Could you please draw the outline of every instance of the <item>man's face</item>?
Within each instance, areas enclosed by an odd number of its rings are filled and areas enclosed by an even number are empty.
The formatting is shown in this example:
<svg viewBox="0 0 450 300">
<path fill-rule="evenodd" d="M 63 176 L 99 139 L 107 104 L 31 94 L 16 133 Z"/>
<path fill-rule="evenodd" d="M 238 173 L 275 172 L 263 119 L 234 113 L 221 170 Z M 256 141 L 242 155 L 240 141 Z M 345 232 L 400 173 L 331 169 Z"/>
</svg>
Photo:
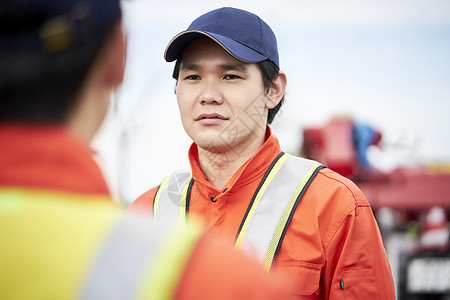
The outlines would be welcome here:
<svg viewBox="0 0 450 300">
<path fill-rule="evenodd" d="M 177 98 L 183 125 L 187 133 L 199 147 L 214 152 L 220 152 L 233 151 L 239 155 L 254 148 L 259 149 L 264 139 L 268 109 L 261 71 L 255 63 L 245 63 L 235 59 L 219 45 L 208 38 L 202 38 L 192 42 L 183 52 L 177 86 Z"/>
</svg>

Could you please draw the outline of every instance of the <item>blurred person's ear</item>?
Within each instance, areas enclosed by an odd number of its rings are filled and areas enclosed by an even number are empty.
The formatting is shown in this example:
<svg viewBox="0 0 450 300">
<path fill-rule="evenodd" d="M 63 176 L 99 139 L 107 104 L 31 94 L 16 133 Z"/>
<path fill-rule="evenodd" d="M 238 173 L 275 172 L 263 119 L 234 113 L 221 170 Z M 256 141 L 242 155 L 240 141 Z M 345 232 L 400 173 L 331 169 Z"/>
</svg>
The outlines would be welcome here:
<svg viewBox="0 0 450 300">
<path fill-rule="evenodd" d="M 102 74 L 106 84 L 109 85 L 111 89 L 115 90 L 122 84 L 123 80 L 124 73 L 125 67 L 127 46 L 126 37 L 123 29 L 121 25 L 117 24 L 111 32 L 104 44 L 101 50 L 99 59 L 102 61 Z"/>
<path fill-rule="evenodd" d="M 86 78 L 80 97 L 78 104 L 69 120 L 69 126 L 76 135 L 85 141 L 89 143 L 92 139 L 101 125 L 107 113 L 111 98 L 111 93 L 117 89 L 121 84 L 123 80 L 126 54 L 126 41 L 124 32 L 120 23 L 117 23 L 112 29 L 106 38 Z"/>
</svg>

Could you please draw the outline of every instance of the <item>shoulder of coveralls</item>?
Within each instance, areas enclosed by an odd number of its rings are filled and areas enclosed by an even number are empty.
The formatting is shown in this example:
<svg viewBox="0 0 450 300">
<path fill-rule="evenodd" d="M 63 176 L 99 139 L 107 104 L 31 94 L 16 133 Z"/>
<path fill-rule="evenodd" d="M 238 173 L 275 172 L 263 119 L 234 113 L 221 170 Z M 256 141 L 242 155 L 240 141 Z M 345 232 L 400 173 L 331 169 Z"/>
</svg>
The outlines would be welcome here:
<svg viewBox="0 0 450 300">
<path fill-rule="evenodd" d="M 313 221 L 316 222 L 320 229 L 321 239 L 324 247 L 327 247 L 341 226 L 351 215 L 355 215 L 357 210 L 371 210 L 369 203 L 356 185 L 350 180 L 327 168 L 323 168 L 317 175 L 308 189 L 304 199 L 303 210 L 308 211 L 310 216 L 315 216 Z M 368 221 L 361 219 L 361 221 Z"/>
<path fill-rule="evenodd" d="M 352 204 L 356 207 L 361 206 L 371 206 L 361 191 L 354 182 L 338 173 L 327 168 L 323 168 L 317 175 L 316 177 L 318 180 L 314 181 L 312 185 L 317 184 L 323 185 L 334 190 L 335 190 L 343 195 L 348 194 L 348 197 L 339 197 L 346 201 Z"/>
<path fill-rule="evenodd" d="M 231 244 L 219 238 L 214 236 L 210 233 L 206 233 L 198 243 L 196 248 L 191 257 L 181 278 L 175 297 L 176 300 L 185 299 L 219 299 L 290 299 L 286 287 L 285 280 L 281 275 L 268 274 L 257 261 L 240 251 L 236 251 Z"/>
<path fill-rule="evenodd" d="M 147 191 L 142 194 L 128 206 L 127 211 L 127 212 L 132 213 L 147 214 L 151 214 L 153 210 L 153 203 L 155 195 L 159 187 L 159 185 Z"/>
</svg>

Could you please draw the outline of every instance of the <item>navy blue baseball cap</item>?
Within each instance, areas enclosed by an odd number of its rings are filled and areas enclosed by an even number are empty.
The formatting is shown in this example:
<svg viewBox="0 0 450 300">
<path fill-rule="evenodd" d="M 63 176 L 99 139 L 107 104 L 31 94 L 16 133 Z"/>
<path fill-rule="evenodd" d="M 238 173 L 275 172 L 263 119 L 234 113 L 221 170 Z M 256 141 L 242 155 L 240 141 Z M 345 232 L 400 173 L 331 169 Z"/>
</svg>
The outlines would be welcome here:
<svg viewBox="0 0 450 300">
<path fill-rule="evenodd" d="M 99 38 L 109 26 L 121 16 L 120 0 L 2 0 L 0 28 L 0 52 L 39 52 L 47 54 L 57 53 L 69 49 L 94 38 Z M 31 21 L 18 24 L 14 20 L 23 15 L 33 16 Z"/>
<path fill-rule="evenodd" d="M 224 7 L 209 12 L 200 16 L 191 23 L 187 30 L 180 33 L 173 38 L 169 43 L 165 51 L 165 57 L 166 61 L 171 62 L 179 58 L 183 50 L 187 46 L 194 40 L 201 37 L 208 37 L 212 39 L 220 45 L 232 56 L 240 61 L 253 63 L 268 60 L 272 61 L 279 68 L 279 60 L 276 37 L 270 27 L 260 18 L 254 14 L 244 10 L 228 7 Z"/>
</svg>

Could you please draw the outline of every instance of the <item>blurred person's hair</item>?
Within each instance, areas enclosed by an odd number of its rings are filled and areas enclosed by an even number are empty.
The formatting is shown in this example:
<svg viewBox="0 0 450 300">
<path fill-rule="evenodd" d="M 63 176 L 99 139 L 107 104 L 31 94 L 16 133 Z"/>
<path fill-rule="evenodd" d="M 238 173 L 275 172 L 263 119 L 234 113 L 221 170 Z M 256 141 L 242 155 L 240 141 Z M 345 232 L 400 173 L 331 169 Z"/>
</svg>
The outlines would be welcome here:
<svg viewBox="0 0 450 300">
<path fill-rule="evenodd" d="M 8 121 L 26 123 L 41 123 L 48 124 L 63 123 L 67 121 L 71 111 L 75 106 L 86 77 L 106 38 L 114 26 L 120 22 L 121 14 L 120 9 L 118 14 L 96 31 L 94 35 L 55 53 L 49 53 L 42 49 L 33 49 L 16 51 L 0 48 L 0 121 Z M 22 7 L 16 3 L 3 0 L 0 4 L 0 38 L 5 38 L 24 35 L 41 27 L 46 20 L 39 12 Z"/>
</svg>

